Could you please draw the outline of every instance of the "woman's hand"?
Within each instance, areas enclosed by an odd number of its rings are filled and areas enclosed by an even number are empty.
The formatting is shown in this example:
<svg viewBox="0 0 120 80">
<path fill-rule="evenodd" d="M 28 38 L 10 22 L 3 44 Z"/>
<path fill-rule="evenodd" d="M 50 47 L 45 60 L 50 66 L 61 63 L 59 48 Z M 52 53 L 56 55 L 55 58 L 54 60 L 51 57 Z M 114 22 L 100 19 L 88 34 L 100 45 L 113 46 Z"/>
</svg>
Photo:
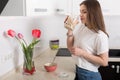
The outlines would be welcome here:
<svg viewBox="0 0 120 80">
<path fill-rule="evenodd" d="M 77 47 L 72 47 L 70 50 L 70 52 L 74 55 L 78 56 L 82 56 L 86 53 L 85 52 L 84 50 Z"/>
<path fill-rule="evenodd" d="M 72 19 L 70 16 L 67 16 L 64 22 L 65 29 L 66 28 L 72 30 L 73 30 L 75 26 L 80 22 L 77 20 Z"/>
</svg>

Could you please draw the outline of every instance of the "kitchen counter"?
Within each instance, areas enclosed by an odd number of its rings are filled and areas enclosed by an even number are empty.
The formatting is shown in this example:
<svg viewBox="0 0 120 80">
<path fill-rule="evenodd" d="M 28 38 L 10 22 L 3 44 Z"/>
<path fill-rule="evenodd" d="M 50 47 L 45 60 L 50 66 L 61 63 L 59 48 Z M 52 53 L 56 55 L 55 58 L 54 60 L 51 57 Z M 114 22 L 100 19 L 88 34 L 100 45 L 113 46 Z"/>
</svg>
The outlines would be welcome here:
<svg viewBox="0 0 120 80">
<path fill-rule="evenodd" d="M 74 73 L 75 69 L 75 65 L 73 60 L 72 57 L 61 57 L 57 56 L 54 62 L 56 62 L 58 66 L 56 70 L 53 72 L 46 72 L 46 70 L 44 68 L 44 64 L 48 62 L 51 62 L 56 54 L 57 52 L 57 50 L 51 50 L 49 49 L 47 50 L 43 53 L 42 53 L 37 57 L 34 59 L 36 70 L 36 72 L 32 75 L 23 75 L 22 72 L 22 67 L 21 67 L 16 71 L 12 71 L 7 74 L 0 79 L 1 80 L 74 80 L 75 74 L 74 75 L 75 71 Z"/>
<path fill-rule="evenodd" d="M 8 73 L 0 79 L 1 80 L 74 80 L 75 74 L 75 63 L 73 59 L 71 58 L 73 57 L 65 57 L 57 56 L 55 60 L 55 62 L 56 62 L 58 66 L 56 70 L 57 71 L 51 72 L 46 72 L 46 70 L 44 68 L 44 64 L 48 62 L 51 62 L 56 54 L 57 52 L 57 50 L 53 50 L 49 49 L 47 50 L 43 53 L 42 53 L 37 57 L 34 59 L 35 63 L 36 71 L 33 75 L 29 76 L 31 75 L 23 75 L 22 72 L 22 67 L 21 67 L 16 71 L 14 70 Z M 120 58 L 109 58 L 109 61 L 112 62 L 120 62 Z M 61 75 L 61 74 L 65 74 L 66 75 Z"/>
</svg>

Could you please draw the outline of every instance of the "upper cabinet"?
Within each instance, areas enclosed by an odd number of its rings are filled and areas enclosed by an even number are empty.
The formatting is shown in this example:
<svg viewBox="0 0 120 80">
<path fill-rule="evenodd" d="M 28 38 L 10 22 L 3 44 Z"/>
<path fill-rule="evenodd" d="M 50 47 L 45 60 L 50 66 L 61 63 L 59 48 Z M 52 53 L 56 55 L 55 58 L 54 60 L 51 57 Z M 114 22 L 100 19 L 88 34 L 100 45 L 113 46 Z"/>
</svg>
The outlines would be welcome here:
<svg viewBox="0 0 120 80">
<path fill-rule="evenodd" d="M 54 12 L 55 6 L 54 8 L 55 4 L 55 0 L 26 0 L 25 4 L 26 2 L 25 7 L 26 5 L 26 16 L 32 16 L 43 15 L 47 15 L 55 13 Z"/>
<path fill-rule="evenodd" d="M 115 1 L 112 1 L 112 0 L 98 0 L 101 6 L 102 9 L 103 15 L 120 15 L 120 10 L 119 10 L 120 4 L 119 3 L 120 3 L 120 0 L 115 0 Z M 80 6 L 79 5 L 81 2 L 85 0 L 72 0 L 73 2 L 72 2 L 73 4 L 71 6 L 74 6 L 72 7 L 73 10 L 72 10 L 72 12 L 74 15 L 78 15 L 80 12 L 79 12 L 80 11 L 79 9 L 80 9 Z M 70 8 L 71 8 L 71 7 Z"/>
<path fill-rule="evenodd" d="M 80 13 L 80 3 L 85 0 L 61 0 L 61 4 L 57 4 L 59 5 L 58 10 L 59 8 L 61 13 L 63 11 L 62 15 L 64 12 L 65 16 L 66 14 L 69 15 L 69 14 L 72 15 L 79 15 Z M 120 4 L 120 0 L 115 0 L 114 2 L 111 0 L 98 0 L 101 6 L 103 15 L 120 15 L 120 10 L 118 8 L 120 7 L 119 2 Z M 62 5 L 63 3 L 64 5 L 65 6 Z"/>
<path fill-rule="evenodd" d="M 80 8 L 79 4 L 84 0 L 9 0 L 7 4 L 1 14 L 1 16 L 31 16 L 46 15 L 55 14 L 70 15 L 79 15 L 80 13 Z M 119 0 L 115 0 L 114 2 L 111 0 L 97 0 L 100 2 L 102 9 L 103 14 L 106 15 L 120 15 L 120 10 L 118 9 L 120 6 L 119 4 L 120 2 Z"/>
<path fill-rule="evenodd" d="M 73 5 L 73 0 L 57 0 L 56 3 L 56 7 L 55 5 L 56 9 L 56 13 L 59 14 L 67 15 L 72 13 L 73 7 L 72 9 Z"/>
<path fill-rule="evenodd" d="M 114 0 L 116 1 L 110 0 L 97 0 L 100 2 L 103 13 L 103 15 L 120 15 L 120 9 L 119 11 L 120 3 L 119 5 L 120 1 L 120 0 Z"/>
<path fill-rule="evenodd" d="M 59 14 L 65 14 L 63 15 L 70 13 L 69 10 L 70 12 L 72 8 L 71 4 L 72 6 L 72 0 L 9 0 L 7 4 L 3 10 L 2 11 L 1 16 L 35 16 L 44 15 Z"/>
<path fill-rule="evenodd" d="M 26 2 L 26 15 L 29 16 L 45 15 L 54 14 L 60 14 L 65 15 L 71 13 L 72 9 L 72 3 L 73 5 L 72 1 L 74 0 L 26 0 L 25 4 Z"/>
</svg>

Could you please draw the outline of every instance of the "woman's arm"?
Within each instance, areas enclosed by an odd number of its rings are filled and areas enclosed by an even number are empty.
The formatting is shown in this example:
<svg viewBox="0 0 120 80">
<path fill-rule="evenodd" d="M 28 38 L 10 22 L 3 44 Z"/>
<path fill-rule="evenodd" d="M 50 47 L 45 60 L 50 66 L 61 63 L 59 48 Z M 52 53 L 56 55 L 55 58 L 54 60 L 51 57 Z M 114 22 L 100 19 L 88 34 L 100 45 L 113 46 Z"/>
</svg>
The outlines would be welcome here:
<svg viewBox="0 0 120 80">
<path fill-rule="evenodd" d="M 74 39 L 73 32 L 74 28 L 79 22 L 76 18 L 76 20 L 73 19 L 69 16 L 67 16 L 64 22 L 65 29 L 66 27 L 68 31 L 67 34 L 67 47 L 70 51 L 71 49 L 69 48 L 72 48 L 74 43 Z"/>
<path fill-rule="evenodd" d="M 77 56 L 83 57 L 90 62 L 96 64 L 103 66 L 107 66 L 108 64 L 108 52 L 101 53 L 100 55 L 95 55 L 88 53 L 88 52 L 76 47 L 72 47 L 70 51 L 71 51 L 71 53 Z"/>
<path fill-rule="evenodd" d="M 74 42 L 73 30 L 72 32 L 72 30 L 68 30 L 67 35 L 67 47 L 70 51 L 73 46 Z"/>
<path fill-rule="evenodd" d="M 108 52 L 103 52 L 105 53 L 101 53 L 101 54 L 96 56 L 96 55 L 89 54 L 85 53 L 83 56 L 84 58 L 93 63 L 98 64 L 102 66 L 107 66 L 108 64 Z"/>
</svg>

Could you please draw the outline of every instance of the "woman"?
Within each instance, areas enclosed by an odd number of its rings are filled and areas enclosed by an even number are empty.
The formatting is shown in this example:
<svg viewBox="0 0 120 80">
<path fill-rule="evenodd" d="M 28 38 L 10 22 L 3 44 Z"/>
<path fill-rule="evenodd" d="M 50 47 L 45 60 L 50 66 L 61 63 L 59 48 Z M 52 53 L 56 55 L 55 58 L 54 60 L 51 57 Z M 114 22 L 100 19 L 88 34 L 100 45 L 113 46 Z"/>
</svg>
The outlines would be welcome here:
<svg viewBox="0 0 120 80">
<path fill-rule="evenodd" d="M 109 49 L 108 44 L 108 35 L 105 29 L 105 26 L 101 9 L 99 2 L 96 0 L 84 0 L 80 5 L 80 18 L 83 25 L 80 25 L 79 29 L 73 35 L 73 28 L 71 28 L 71 26 L 73 27 L 77 25 L 78 22 L 73 20 L 69 17 L 67 17 L 65 21 L 64 20 L 65 26 L 68 30 L 67 35 L 67 46 L 69 50 L 72 54 L 72 55 L 76 56 L 77 60 L 78 60 L 76 66 L 76 75 L 75 80 L 102 80 L 101 77 L 100 73 L 98 71 L 99 66 L 107 66 L 108 64 L 108 53 Z"/>
</svg>

